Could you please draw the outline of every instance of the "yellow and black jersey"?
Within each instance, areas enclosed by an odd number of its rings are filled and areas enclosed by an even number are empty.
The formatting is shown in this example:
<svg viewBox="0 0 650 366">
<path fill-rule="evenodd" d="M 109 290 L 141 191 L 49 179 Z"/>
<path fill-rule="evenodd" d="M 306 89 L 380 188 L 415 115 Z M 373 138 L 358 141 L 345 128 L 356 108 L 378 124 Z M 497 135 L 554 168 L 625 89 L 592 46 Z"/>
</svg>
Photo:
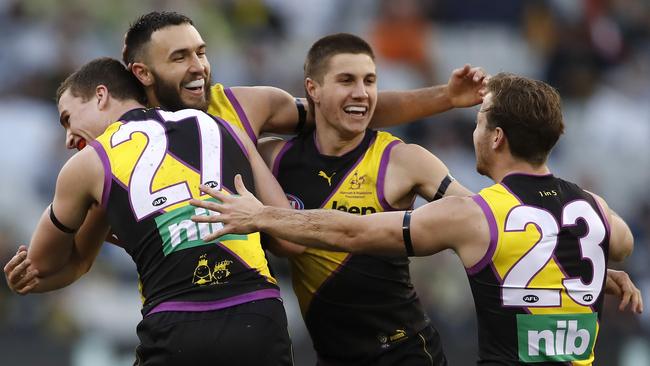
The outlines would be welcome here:
<svg viewBox="0 0 650 366">
<path fill-rule="evenodd" d="M 103 163 L 105 175 L 102 203 L 113 231 L 135 262 L 139 273 L 144 315 L 162 311 L 199 311 L 214 310 L 264 298 L 280 297 L 276 281 L 270 274 L 258 232 L 248 235 L 228 235 L 207 243 L 202 239 L 219 228 L 221 224 L 196 223 L 190 220 L 192 215 L 209 215 L 214 213 L 189 205 L 190 198 L 213 199 L 200 193 L 197 186 L 202 183 L 227 193 L 236 191 L 232 185 L 235 174 L 240 173 L 249 188 L 253 186 L 252 172 L 246 151 L 241 142 L 224 121 L 195 110 L 168 112 L 157 109 L 135 109 L 123 115 L 119 122 L 112 123 L 104 133 L 91 143 Z"/>
<path fill-rule="evenodd" d="M 305 322 L 320 360 L 335 362 L 346 361 L 358 364 L 412 336 L 429 324 L 410 279 L 408 257 L 389 257 L 361 255 L 307 248 L 305 252 L 291 259 L 293 284 Z M 280 151 L 273 165 L 273 171 L 295 209 L 329 208 L 361 215 L 393 210 L 384 197 L 384 180 L 391 149 L 401 141 L 388 133 L 367 130 L 363 141 L 352 151 L 340 157 L 326 156 L 319 152 L 315 139 L 315 133 L 305 133 L 287 142 Z"/>
<path fill-rule="evenodd" d="M 484 258 L 467 271 L 475 302 L 478 320 L 480 365 L 509 365 L 533 363 L 537 365 L 591 365 L 594 359 L 593 349 L 599 330 L 599 320 L 602 308 L 609 244 L 609 223 L 592 195 L 571 183 L 550 175 L 539 176 L 512 174 L 505 177 L 502 182 L 482 190 L 474 199 L 483 210 L 489 224 L 491 238 L 489 248 Z"/>
<path fill-rule="evenodd" d="M 210 92 L 210 101 L 207 112 L 212 115 L 220 118 L 232 125 L 246 132 L 253 142 L 257 143 L 257 137 L 249 122 L 245 112 L 232 92 L 230 88 L 226 88 L 221 84 L 217 83 L 212 86 Z"/>
</svg>

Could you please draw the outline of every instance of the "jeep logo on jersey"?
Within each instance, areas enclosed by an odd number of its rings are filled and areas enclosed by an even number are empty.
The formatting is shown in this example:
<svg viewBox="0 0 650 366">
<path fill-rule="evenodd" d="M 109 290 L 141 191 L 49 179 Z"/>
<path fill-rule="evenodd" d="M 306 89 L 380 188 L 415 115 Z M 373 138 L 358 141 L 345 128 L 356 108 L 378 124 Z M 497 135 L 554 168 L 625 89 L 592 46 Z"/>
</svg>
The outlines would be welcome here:
<svg viewBox="0 0 650 366">
<path fill-rule="evenodd" d="M 332 205 L 332 209 L 340 210 L 348 213 L 366 215 L 366 214 L 377 213 L 376 209 L 370 206 L 359 207 L 357 206 L 352 206 L 348 207 L 343 205 L 339 205 L 338 201 L 333 201 Z"/>
<path fill-rule="evenodd" d="M 520 361 L 527 362 L 563 362 L 589 359 L 596 339 L 597 331 L 597 313 L 586 313 L 582 314 L 563 314 L 541 315 L 517 314 L 518 353 Z"/>
<path fill-rule="evenodd" d="M 154 200 L 152 203 L 153 206 L 159 206 L 163 204 L 167 201 L 167 198 L 163 196 L 155 199 Z"/>
<path fill-rule="evenodd" d="M 524 301 L 528 303 L 535 303 L 539 301 L 539 297 L 535 295 L 527 295 L 522 298 L 523 300 Z"/>
<path fill-rule="evenodd" d="M 287 199 L 288 199 L 290 204 L 293 209 L 300 209 L 298 210 L 304 209 L 304 204 L 298 197 L 291 194 L 286 194 Z"/>
<path fill-rule="evenodd" d="M 215 241 L 206 243 L 203 239 L 210 234 L 223 227 L 222 223 L 196 223 L 190 220 L 192 215 L 217 215 L 218 213 L 189 205 L 186 205 L 156 217 L 155 221 L 163 243 L 163 252 L 165 256 L 177 251 L 203 245 L 212 245 Z M 248 236 L 228 234 L 217 239 L 216 241 L 233 240 L 246 240 Z M 207 200 L 217 202 L 213 198 Z"/>
</svg>

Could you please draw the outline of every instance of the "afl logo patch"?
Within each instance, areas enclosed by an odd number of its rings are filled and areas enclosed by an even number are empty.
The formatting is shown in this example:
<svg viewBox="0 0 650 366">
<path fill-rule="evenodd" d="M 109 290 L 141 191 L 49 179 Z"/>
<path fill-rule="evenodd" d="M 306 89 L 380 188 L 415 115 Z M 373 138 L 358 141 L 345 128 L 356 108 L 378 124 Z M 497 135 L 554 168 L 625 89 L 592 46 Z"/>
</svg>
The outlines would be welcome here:
<svg viewBox="0 0 650 366">
<path fill-rule="evenodd" d="M 290 194 L 286 194 L 287 199 L 288 199 L 290 204 L 293 209 L 300 209 L 298 210 L 304 209 L 304 204 L 299 198 L 295 196 Z"/>
<path fill-rule="evenodd" d="M 523 297 L 523 301 L 527 302 L 528 303 L 535 303 L 539 301 L 539 297 L 531 294 L 532 295 L 527 295 Z"/>
<path fill-rule="evenodd" d="M 163 204 L 167 201 L 167 198 L 163 196 L 156 198 L 152 203 L 153 206 L 159 206 Z"/>
</svg>

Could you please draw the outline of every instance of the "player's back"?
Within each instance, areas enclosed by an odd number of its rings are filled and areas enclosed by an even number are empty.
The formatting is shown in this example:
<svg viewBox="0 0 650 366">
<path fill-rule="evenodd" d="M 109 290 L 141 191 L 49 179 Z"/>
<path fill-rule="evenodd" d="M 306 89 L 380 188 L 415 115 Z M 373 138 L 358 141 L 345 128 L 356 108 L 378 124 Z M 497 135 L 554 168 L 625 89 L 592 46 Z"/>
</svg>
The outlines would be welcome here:
<svg viewBox="0 0 650 366">
<path fill-rule="evenodd" d="M 593 196 L 576 185 L 550 175 L 538 176 L 512 174 L 505 177 L 502 182 L 482 190 L 474 199 L 482 208 L 490 226 L 491 240 L 488 251 L 481 261 L 467 271 L 475 301 L 479 331 L 479 364 L 492 365 L 507 365 L 533 363 L 537 365 L 554 364 L 590 365 L 594 358 L 593 351 L 598 332 L 604 294 L 603 290 L 609 246 L 609 227 L 605 217 Z"/>
<path fill-rule="evenodd" d="M 206 210 L 189 205 L 190 198 L 209 199 L 197 189 L 201 183 L 226 192 L 236 192 L 232 184 L 235 174 L 241 174 L 247 187 L 253 187 L 253 176 L 246 150 L 227 124 L 200 111 L 188 110 L 169 112 L 156 109 L 136 109 L 127 113 L 117 122 L 111 125 L 92 145 L 97 151 L 104 165 L 105 180 L 102 204 L 105 208 L 111 228 L 135 262 L 140 278 L 143 301 L 143 315 L 164 311 L 203 311 L 214 310 L 260 299 L 280 297 L 275 281 L 270 274 L 258 233 L 247 235 L 228 235 L 208 244 L 202 239 L 216 230 L 221 224 L 194 223 L 190 219 L 192 215 L 210 215 Z"/>
</svg>

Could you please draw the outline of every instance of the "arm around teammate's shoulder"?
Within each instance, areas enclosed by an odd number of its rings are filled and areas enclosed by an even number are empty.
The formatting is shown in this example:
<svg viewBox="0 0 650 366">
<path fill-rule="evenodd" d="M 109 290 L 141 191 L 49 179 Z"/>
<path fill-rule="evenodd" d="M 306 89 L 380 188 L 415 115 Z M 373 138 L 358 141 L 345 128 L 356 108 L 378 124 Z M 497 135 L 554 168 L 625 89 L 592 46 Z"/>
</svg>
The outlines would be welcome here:
<svg viewBox="0 0 650 366">
<path fill-rule="evenodd" d="M 251 87 L 235 87 L 230 88 L 245 112 L 250 124 L 258 137 L 263 132 L 269 132 L 283 134 L 293 134 L 298 125 L 299 117 L 295 99 L 292 95 L 281 89 L 275 87 L 265 86 L 255 86 Z"/>
</svg>

